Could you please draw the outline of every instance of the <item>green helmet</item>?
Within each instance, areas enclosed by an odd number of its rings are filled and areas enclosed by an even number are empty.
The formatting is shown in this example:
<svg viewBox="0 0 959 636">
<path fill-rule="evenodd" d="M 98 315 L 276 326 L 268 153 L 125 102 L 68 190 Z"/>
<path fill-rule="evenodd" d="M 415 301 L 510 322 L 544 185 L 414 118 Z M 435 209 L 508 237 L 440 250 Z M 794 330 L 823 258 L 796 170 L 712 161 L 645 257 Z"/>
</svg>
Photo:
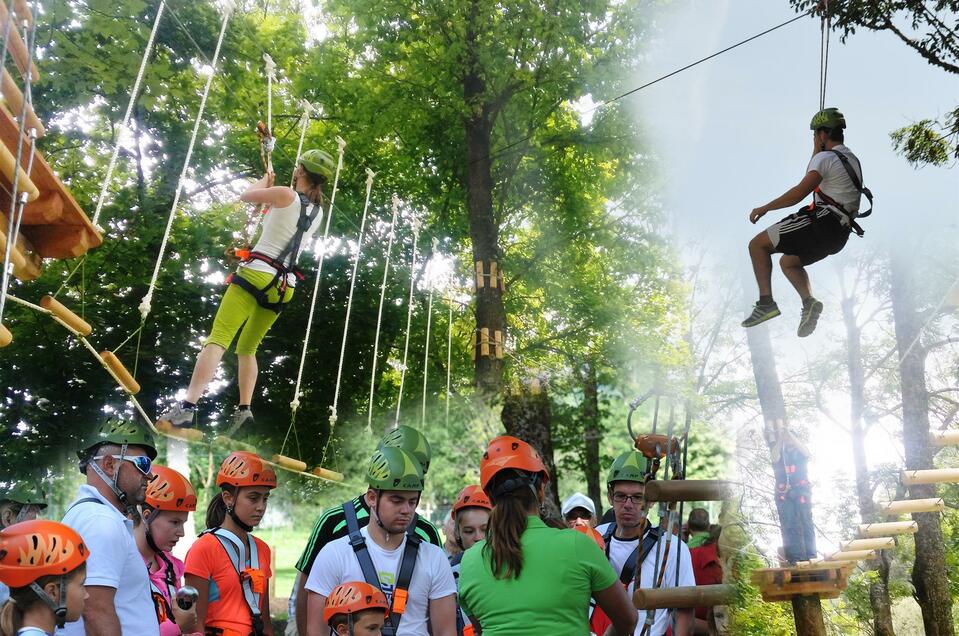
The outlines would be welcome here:
<svg viewBox="0 0 959 636">
<path fill-rule="evenodd" d="M 399 448 L 385 447 L 377 450 L 372 456 L 368 472 L 368 482 L 370 487 L 377 490 L 398 491 L 422 491 L 424 487 L 424 479 L 420 465 L 412 455 Z"/>
<path fill-rule="evenodd" d="M 0 490 L 0 502 L 11 502 L 23 505 L 33 505 L 43 509 L 47 507 L 45 499 L 44 491 L 41 484 L 33 484 L 22 482 L 17 482 L 12 484 L 8 487 Z"/>
<path fill-rule="evenodd" d="M 87 460 L 95 454 L 97 448 L 105 444 L 136 446 L 144 448 L 151 460 L 157 459 L 157 451 L 152 433 L 140 426 L 137 422 L 118 418 L 110 418 L 94 431 L 82 444 L 77 453 L 82 462 Z"/>
<path fill-rule="evenodd" d="M 300 156 L 299 162 L 310 173 L 322 175 L 329 181 L 333 180 L 336 167 L 336 161 L 327 152 L 317 149 L 312 149 L 305 152 Z"/>
<path fill-rule="evenodd" d="M 632 450 L 623 453 L 615 459 L 608 473 L 607 480 L 607 485 L 617 481 L 645 482 L 645 465 L 646 459 L 640 452 Z"/>
<path fill-rule="evenodd" d="M 810 129 L 814 131 L 821 129 L 833 129 L 837 128 L 846 129 L 846 122 L 843 114 L 836 108 L 827 108 L 816 113 L 813 117 L 810 124 Z"/>
<path fill-rule="evenodd" d="M 384 436 L 378 445 L 379 449 L 390 447 L 399 448 L 414 456 L 421 465 L 424 477 L 428 472 L 431 460 L 431 447 L 426 437 L 418 430 L 405 425 L 399 425 Z"/>
</svg>

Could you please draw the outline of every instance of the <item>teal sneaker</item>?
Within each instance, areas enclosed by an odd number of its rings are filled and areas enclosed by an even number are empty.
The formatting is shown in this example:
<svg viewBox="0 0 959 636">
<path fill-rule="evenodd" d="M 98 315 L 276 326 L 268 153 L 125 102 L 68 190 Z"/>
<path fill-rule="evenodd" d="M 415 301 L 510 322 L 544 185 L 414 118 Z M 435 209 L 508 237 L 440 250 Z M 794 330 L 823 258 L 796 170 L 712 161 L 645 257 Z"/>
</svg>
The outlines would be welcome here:
<svg viewBox="0 0 959 636">
<path fill-rule="evenodd" d="M 749 328 L 760 324 L 781 314 L 777 304 L 773 302 L 769 304 L 764 304 L 757 302 L 754 307 L 752 312 L 741 324 L 742 327 Z"/>
</svg>

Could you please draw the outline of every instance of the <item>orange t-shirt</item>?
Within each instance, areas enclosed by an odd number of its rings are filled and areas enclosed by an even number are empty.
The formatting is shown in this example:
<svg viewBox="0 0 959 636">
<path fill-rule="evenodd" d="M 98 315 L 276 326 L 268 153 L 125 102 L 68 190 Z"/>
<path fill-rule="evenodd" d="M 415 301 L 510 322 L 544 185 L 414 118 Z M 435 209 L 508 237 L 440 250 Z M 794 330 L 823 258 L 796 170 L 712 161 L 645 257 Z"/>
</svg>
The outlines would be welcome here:
<svg viewBox="0 0 959 636">
<path fill-rule="evenodd" d="M 185 574 L 207 579 L 209 586 L 205 627 L 232 628 L 246 634 L 252 630 L 252 617 L 243 593 L 240 578 L 229 557 L 217 538 L 211 534 L 205 534 L 196 540 L 186 555 L 185 564 Z M 268 579 L 272 576 L 271 565 L 271 553 L 267 544 L 253 536 L 257 548 L 259 568 L 266 578 L 265 587 L 268 591 Z"/>
</svg>

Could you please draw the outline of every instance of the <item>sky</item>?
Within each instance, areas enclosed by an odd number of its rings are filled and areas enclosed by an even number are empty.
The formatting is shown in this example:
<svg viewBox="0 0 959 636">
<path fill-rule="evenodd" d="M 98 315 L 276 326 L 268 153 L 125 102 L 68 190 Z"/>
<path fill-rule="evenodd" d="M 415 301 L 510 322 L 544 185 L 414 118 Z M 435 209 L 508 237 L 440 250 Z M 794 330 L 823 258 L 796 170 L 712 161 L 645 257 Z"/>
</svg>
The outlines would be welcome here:
<svg viewBox="0 0 959 636">
<path fill-rule="evenodd" d="M 754 291 L 745 244 L 759 230 L 747 221 L 748 211 L 776 197 L 801 180 L 811 153 L 810 117 L 819 109 L 820 21 L 803 19 L 629 97 L 648 132 L 659 160 L 671 231 L 688 264 L 705 250 L 707 262 L 738 274 L 752 299 Z M 928 64 L 891 34 L 859 31 L 843 44 L 834 32 L 831 39 L 826 103 L 840 108 L 847 118 L 846 143 L 862 161 L 866 185 L 875 192 L 874 216 L 864 220 L 865 239 L 851 237 L 845 253 L 852 254 L 870 244 L 907 243 L 922 251 L 922 237 L 931 232 L 959 237 L 959 177 L 955 169 L 928 167 L 916 170 L 893 152 L 889 132 L 918 120 L 941 115 L 959 103 L 959 79 Z M 785 0 L 714 1 L 677 0 L 656 18 L 659 36 L 646 47 L 647 60 L 629 84 L 637 86 L 796 16 Z M 804 341 L 794 337 L 801 304 L 777 268 L 772 284 L 784 316 L 770 323 L 781 377 L 793 371 L 820 348 L 838 346 L 842 338 L 835 269 L 824 263 L 810 269 L 815 294 L 825 301 L 824 327 Z M 815 500 L 821 512 L 835 502 L 835 480 L 852 477 L 852 455 L 848 437 L 827 421 L 802 422 L 819 443 L 812 461 Z M 895 427 L 874 428 L 866 442 L 870 463 L 903 462 Z M 830 408 L 842 417 L 848 412 L 847 402 L 834 396 Z M 790 211 L 770 212 L 758 225 L 772 223 Z M 741 312 L 744 318 L 749 309 L 745 300 Z"/>
</svg>

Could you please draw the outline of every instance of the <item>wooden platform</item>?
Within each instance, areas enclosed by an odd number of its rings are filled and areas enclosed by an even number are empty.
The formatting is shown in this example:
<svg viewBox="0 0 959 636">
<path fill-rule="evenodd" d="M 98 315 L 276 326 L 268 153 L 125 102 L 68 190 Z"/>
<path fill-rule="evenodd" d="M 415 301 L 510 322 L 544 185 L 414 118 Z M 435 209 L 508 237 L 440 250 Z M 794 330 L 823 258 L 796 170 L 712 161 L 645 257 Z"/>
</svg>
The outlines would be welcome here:
<svg viewBox="0 0 959 636">
<path fill-rule="evenodd" d="M 837 598 L 848 585 L 848 578 L 855 566 L 854 562 L 832 563 L 825 562 L 804 567 L 771 568 L 755 570 L 752 575 L 752 581 L 759 589 L 765 602 L 782 602 L 791 600 L 795 596 L 816 595 L 824 599 Z"/>
</svg>

